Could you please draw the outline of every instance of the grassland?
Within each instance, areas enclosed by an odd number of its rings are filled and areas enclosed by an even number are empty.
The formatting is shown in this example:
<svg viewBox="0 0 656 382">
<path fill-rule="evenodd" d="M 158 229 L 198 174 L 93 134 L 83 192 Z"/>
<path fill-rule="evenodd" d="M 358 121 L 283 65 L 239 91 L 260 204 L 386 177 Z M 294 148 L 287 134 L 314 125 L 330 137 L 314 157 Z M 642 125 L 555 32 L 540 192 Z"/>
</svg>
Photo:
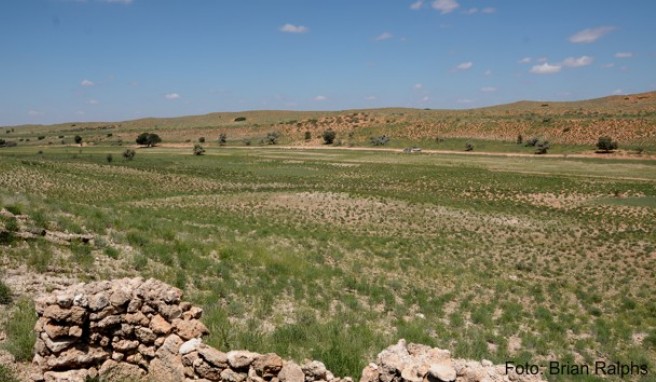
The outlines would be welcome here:
<svg viewBox="0 0 656 382">
<path fill-rule="evenodd" d="M 30 217 L 22 225 L 96 236 L 92 244 L 59 245 L 42 239 L 22 240 L 10 237 L 0 243 L 2 268 L 18 270 L 28 277 L 66 276 L 83 280 L 133 275 L 153 276 L 182 288 L 190 299 L 205 308 L 204 320 L 212 332 L 208 342 L 222 349 L 245 348 L 261 352 L 273 351 L 288 357 L 321 359 L 337 374 L 355 376 L 378 351 L 400 338 L 450 349 L 459 358 L 545 362 L 551 361 L 590 363 L 599 360 L 644 363 L 656 368 L 656 161 L 429 154 L 369 151 L 210 147 L 204 156 L 192 156 L 190 147 L 138 149 L 134 161 L 121 160 L 122 147 L 101 144 L 84 148 L 43 146 L 41 155 L 31 146 L 0 150 L 0 203 L 10 210 Z M 107 154 L 112 152 L 114 161 L 107 163 Z M 4 227 L 17 224 L 3 219 Z M 642 380 L 655 380 L 653 372 Z"/>
</svg>

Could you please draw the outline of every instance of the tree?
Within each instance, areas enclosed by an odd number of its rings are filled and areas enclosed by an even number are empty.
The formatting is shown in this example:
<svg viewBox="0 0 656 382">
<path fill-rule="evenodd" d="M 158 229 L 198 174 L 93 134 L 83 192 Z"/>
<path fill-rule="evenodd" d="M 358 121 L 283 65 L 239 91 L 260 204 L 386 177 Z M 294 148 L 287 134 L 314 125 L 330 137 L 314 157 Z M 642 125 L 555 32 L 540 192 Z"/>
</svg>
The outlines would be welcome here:
<svg viewBox="0 0 656 382">
<path fill-rule="evenodd" d="M 195 156 L 199 156 L 204 154 L 205 152 L 204 148 L 199 144 L 195 144 L 193 149 L 193 153 Z"/>
<path fill-rule="evenodd" d="M 330 129 L 323 131 L 322 137 L 323 139 L 325 144 L 329 145 L 333 143 L 335 139 L 336 135 L 336 133 L 334 130 Z"/>
<path fill-rule="evenodd" d="M 198 139 L 199 143 L 205 143 L 205 137 L 201 137 Z"/>
<path fill-rule="evenodd" d="M 135 158 L 136 153 L 134 150 L 130 149 L 126 149 L 123 153 L 122 155 L 125 160 L 133 160 L 134 156 Z"/>
<path fill-rule="evenodd" d="M 520 145 L 523 143 L 523 138 L 522 134 L 518 134 L 516 141 L 517 144 Z"/>
<path fill-rule="evenodd" d="M 225 133 L 220 133 L 218 140 L 220 146 L 225 146 L 227 142 L 227 134 Z"/>
<path fill-rule="evenodd" d="M 472 143 L 468 142 L 465 146 L 465 150 L 466 152 L 470 152 L 474 150 L 474 145 Z"/>
<path fill-rule="evenodd" d="M 109 164 L 110 163 L 113 161 L 113 155 L 110 153 L 109 152 L 106 156 L 106 160 Z"/>
<path fill-rule="evenodd" d="M 74 138 L 74 140 L 76 144 L 80 144 L 81 146 L 83 139 L 80 135 L 76 135 Z"/>
<path fill-rule="evenodd" d="M 609 136 L 600 136 L 596 145 L 597 149 L 602 152 L 607 153 L 617 149 L 618 147 L 617 141 L 613 141 Z"/>
<path fill-rule="evenodd" d="M 546 140 L 541 140 L 536 143 L 535 155 L 536 154 L 541 155 L 543 154 L 547 154 L 547 152 L 550 148 L 550 143 Z"/>
<path fill-rule="evenodd" d="M 137 144 L 142 145 L 148 147 L 154 147 L 158 142 L 159 144 L 162 140 L 157 134 L 144 132 L 137 137 L 136 142 Z"/>
</svg>

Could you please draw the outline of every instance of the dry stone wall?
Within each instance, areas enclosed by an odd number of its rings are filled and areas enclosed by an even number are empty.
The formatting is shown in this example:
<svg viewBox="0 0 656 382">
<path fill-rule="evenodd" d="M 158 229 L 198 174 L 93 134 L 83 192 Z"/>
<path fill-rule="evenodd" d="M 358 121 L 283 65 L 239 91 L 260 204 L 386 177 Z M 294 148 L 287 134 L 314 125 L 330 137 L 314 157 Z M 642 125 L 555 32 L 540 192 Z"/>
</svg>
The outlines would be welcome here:
<svg viewBox="0 0 656 382">
<path fill-rule="evenodd" d="M 260 354 L 247 351 L 230 351 L 226 353 L 204 344 L 201 338 L 209 332 L 201 321 L 202 309 L 182 300 L 182 292 L 178 289 L 153 279 L 132 278 L 75 285 L 63 290 L 39 297 L 35 301 L 38 318 L 35 328 L 37 334 L 34 361 L 40 371 L 31 377 L 34 381 L 57 382 L 83 382 L 90 378 L 110 381 L 209 382 L 352 382 L 352 378 L 336 378 L 320 361 L 309 361 L 301 365 L 285 360 L 275 354 Z M 483 381 L 487 382 L 529 380 L 515 375 L 505 375 L 501 368 L 488 363 L 478 363 L 451 359 L 450 352 L 421 345 L 407 344 L 402 340 L 378 354 L 377 362 L 364 368 L 360 382 L 468 382 Z"/>
</svg>

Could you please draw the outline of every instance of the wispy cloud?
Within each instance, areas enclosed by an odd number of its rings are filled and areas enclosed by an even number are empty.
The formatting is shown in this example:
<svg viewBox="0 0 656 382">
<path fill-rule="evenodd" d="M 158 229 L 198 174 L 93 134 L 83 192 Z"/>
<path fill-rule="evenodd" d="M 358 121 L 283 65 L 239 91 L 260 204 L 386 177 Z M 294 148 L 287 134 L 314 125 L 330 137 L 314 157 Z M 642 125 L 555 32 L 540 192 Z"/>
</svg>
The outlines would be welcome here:
<svg viewBox="0 0 656 382">
<path fill-rule="evenodd" d="M 370 101 L 376 100 L 377 98 L 376 96 L 370 95 L 372 96 L 368 96 L 364 98 L 365 100 Z"/>
<path fill-rule="evenodd" d="M 442 14 L 446 14 L 452 12 L 460 6 L 459 3 L 455 0 L 437 0 L 433 1 L 432 6 L 434 9 L 439 10 Z"/>
<path fill-rule="evenodd" d="M 563 66 L 575 68 L 573 67 L 579 67 L 586 66 L 592 64 L 593 60 L 593 58 L 588 56 L 582 56 L 578 58 L 570 57 L 565 59 L 562 63 Z"/>
<path fill-rule="evenodd" d="M 608 63 L 601 66 L 604 68 L 613 68 L 615 65 L 615 63 Z"/>
<path fill-rule="evenodd" d="M 177 93 L 169 93 L 165 95 L 165 98 L 169 100 L 175 100 L 181 98 L 181 96 Z"/>
<path fill-rule="evenodd" d="M 617 89 L 612 92 L 613 95 L 622 95 L 626 93 L 621 89 Z"/>
<path fill-rule="evenodd" d="M 280 31 L 288 33 L 305 33 L 309 31 L 309 28 L 306 27 L 301 25 L 295 25 L 288 23 L 280 27 Z"/>
<path fill-rule="evenodd" d="M 393 35 L 389 32 L 383 32 L 375 38 L 375 41 L 382 41 L 387 40 L 393 38 Z"/>
<path fill-rule="evenodd" d="M 99 104 L 99 101 L 94 99 L 91 99 L 86 102 L 91 105 L 95 105 Z"/>
<path fill-rule="evenodd" d="M 423 88 L 423 84 L 419 83 L 418 83 L 414 85 L 413 88 L 413 89 L 418 90 Z"/>
<path fill-rule="evenodd" d="M 462 104 L 470 104 L 474 102 L 476 102 L 475 101 L 471 99 L 463 98 L 464 99 L 459 99 L 455 102 Z"/>
<path fill-rule="evenodd" d="M 479 13 L 488 14 L 495 13 L 496 9 L 492 7 L 488 7 L 481 9 L 474 7 L 472 7 L 462 12 L 467 15 L 471 15 Z"/>
<path fill-rule="evenodd" d="M 95 85 L 95 83 L 87 79 L 83 79 L 85 80 L 81 81 L 80 85 L 86 87 L 90 87 Z"/>
<path fill-rule="evenodd" d="M 322 95 L 317 95 L 319 96 L 314 97 L 314 101 L 326 101 L 328 98 L 327 97 Z"/>
<path fill-rule="evenodd" d="M 488 14 L 495 13 L 496 11 L 496 9 L 492 7 L 486 7 L 481 10 L 482 13 Z"/>
<path fill-rule="evenodd" d="M 610 26 L 601 26 L 603 27 L 591 28 L 585 29 L 574 34 L 575 35 L 570 36 L 569 41 L 572 43 L 592 43 L 607 34 L 615 30 L 617 28 Z"/>
<path fill-rule="evenodd" d="M 517 62 L 520 64 L 528 64 L 532 61 L 531 57 L 525 57 L 523 58 Z"/>
<path fill-rule="evenodd" d="M 481 92 L 491 93 L 492 92 L 496 92 L 497 90 L 497 88 L 493 87 L 483 87 L 482 89 L 481 87 Z"/>
<path fill-rule="evenodd" d="M 619 52 L 614 55 L 617 58 L 629 58 L 633 57 L 633 53 L 631 52 Z"/>
<path fill-rule="evenodd" d="M 456 66 L 456 69 L 459 70 L 466 70 L 470 69 L 473 65 L 473 63 L 471 62 L 463 62 Z"/>
<path fill-rule="evenodd" d="M 545 63 L 538 65 L 533 66 L 530 70 L 531 73 L 538 74 L 551 74 L 560 72 L 562 68 L 562 66 L 557 64 L 553 65 L 548 64 L 550 63 L 545 62 Z"/>
<path fill-rule="evenodd" d="M 424 4 L 424 0 L 417 0 L 417 1 L 413 3 L 410 5 L 410 9 L 414 10 L 418 10 L 422 8 Z"/>
</svg>

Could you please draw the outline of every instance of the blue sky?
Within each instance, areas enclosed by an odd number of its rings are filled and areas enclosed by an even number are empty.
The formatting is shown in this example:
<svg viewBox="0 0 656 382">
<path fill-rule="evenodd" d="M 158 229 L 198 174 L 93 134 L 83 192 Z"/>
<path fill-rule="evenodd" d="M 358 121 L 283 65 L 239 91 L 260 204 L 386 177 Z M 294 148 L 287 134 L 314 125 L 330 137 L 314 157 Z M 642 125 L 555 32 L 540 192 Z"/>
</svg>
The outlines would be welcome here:
<svg viewBox="0 0 656 382">
<path fill-rule="evenodd" d="M 393 106 L 428 108 L 470 108 L 523 100 L 573 100 L 656 90 L 656 1 L 547 0 L 96 0 L 2 0 L 0 4 L 0 125 L 73 121 L 116 121 L 153 116 L 160 117 L 256 109 L 328 110 Z"/>
</svg>

